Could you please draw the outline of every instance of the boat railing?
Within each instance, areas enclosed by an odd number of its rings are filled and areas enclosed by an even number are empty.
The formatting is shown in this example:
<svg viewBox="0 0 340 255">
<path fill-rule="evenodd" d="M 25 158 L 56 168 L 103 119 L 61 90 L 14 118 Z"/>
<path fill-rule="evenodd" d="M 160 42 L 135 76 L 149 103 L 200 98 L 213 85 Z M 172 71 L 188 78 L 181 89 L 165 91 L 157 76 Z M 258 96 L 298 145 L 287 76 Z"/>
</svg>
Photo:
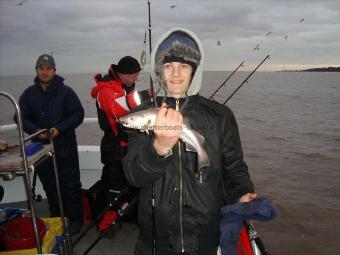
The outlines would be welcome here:
<svg viewBox="0 0 340 255">
<path fill-rule="evenodd" d="M 81 172 L 81 180 L 83 188 L 86 189 L 90 188 L 101 176 L 102 165 L 100 155 L 100 145 L 78 145 L 79 161 L 80 168 Z M 2 201 L 2 203 L 10 203 L 14 202 L 25 201 L 26 198 L 24 194 L 24 187 L 22 184 L 22 180 L 16 177 L 11 183 L 5 182 L 2 183 L 7 193 L 12 195 L 10 196 L 5 196 Z M 18 128 L 17 124 L 10 124 L 8 125 L 0 125 L 0 135 L 9 132 L 15 132 Z M 97 123 L 97 118 L 85 118 L 83 122 L 79 128 L 86 128 L 86 125 L 90 125 L 93 123 Z M 46 197 L 39 179 L 38 178 L 36 185 L 36 194 L 41 194 L 43 199 Z"/>
<path fill-rule="evenodd" d="M 0 133 L 5 132 L 12 131 L 17 129 L 17 124 L 9 124 L 5 125 L 1 125 L 0 128 Z M 82 124 L 83 125 L 85 124 L 96 123 L 98 122 L 98 118 L 96 117 L 86 117 L 88 118 L 84 118 L 84 120 Z"/>
</svg>

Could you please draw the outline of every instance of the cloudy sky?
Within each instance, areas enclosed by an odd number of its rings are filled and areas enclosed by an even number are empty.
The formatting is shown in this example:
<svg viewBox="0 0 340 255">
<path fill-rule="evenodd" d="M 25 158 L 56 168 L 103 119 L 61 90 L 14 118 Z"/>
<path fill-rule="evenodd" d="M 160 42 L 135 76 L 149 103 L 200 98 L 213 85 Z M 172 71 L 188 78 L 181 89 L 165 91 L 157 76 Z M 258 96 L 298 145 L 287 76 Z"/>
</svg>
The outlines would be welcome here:
<svg viewBox="0 0 340 255">
<path fill-rule="evenodd" d="M 194 31 L 202 41 L 205 51 L 205 70 L 233 70 L 242 60 L 246 60 L 245 70 L 252 70 L 267 54 L 272 52 L 271 59 L 264 64 L 260 70 L 300 69 L 323 66 L 340 66 L 340 1 L 312 1 L 274 0 L 260 1 L 250 0 L 246 1 L 180 0 L 151 0 L 152 39 L 153 44 L 163 32 L 174 27 L 183 27 Z M 58 73 L 84 73 L 105 72 L 110 63 L 116 63 L 123 55 L 131 55 L 139 59 L 143 48 L 144 34 L 148 27 L 147 0 L 126 0 L 122 1 L 110 0 L 63 0 L 0 0 L 0 75 L 33 74 L 36 59 L 40 54 L 54 52 Z M 259 50 L 251 51 L 259 43 Z M 271 31 L 270 36 L 264 36 Z M 148 53 L 148 44 L 145 49 Z"/>
</svg>

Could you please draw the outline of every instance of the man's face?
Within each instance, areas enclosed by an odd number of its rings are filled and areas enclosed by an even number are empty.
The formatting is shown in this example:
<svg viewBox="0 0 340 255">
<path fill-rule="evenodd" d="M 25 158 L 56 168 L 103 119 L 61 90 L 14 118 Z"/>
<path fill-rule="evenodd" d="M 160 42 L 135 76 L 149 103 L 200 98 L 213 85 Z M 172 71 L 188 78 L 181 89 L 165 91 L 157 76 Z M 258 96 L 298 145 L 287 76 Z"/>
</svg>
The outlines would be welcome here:
<svg viewBox="0 0 340 255">
<path fill-rule="evenodd" d="M 139 72 L 132 74 L 119 74 L 119 76 L 122 82 L 128 86 L 131 86 L 138 80 Z"/>
<path fill-rule="evenodd" d="M 171 62 L 163 65 L 163 72 L 166 83 L 168 93 L 173 97 L 176 98 L 180 98 L 185 94 L 188 89 L 191 82 L 192 68 L 192 66 L 188 64 L 180 62 Z"/>
<path fill-rule="evenodd" d="M 43 84 L 50 84 L 52 81 L 55 75 L 55 69 L 47 65 L 43 65 L 45 64 L 38 66 L 36 69 L 37 77 L 40 83 Z"/>
</svg>

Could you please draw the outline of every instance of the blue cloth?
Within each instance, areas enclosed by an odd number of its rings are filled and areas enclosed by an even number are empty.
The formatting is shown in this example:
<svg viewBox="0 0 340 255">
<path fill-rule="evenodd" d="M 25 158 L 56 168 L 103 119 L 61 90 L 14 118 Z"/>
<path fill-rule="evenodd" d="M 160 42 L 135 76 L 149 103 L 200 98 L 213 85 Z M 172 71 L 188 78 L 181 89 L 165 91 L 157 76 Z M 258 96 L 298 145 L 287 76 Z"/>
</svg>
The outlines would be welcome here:
<svg viewBox="0 0 340 255">
<path fill-rule="evenodd" d="M 274 218 L 279 214 L 271 199 L 262 197 L 263 198 L 257 198 L 249 202 L 243 203 L 237 203 L 223 207 L 221 209 L 222 219 L 220 223 L 220 244 L 222 255 L 237 255 L 237 244 L 243 224 L 243 220 L 251 220 L 266 221 L 270 220 Z"/>
<path fill-rule="evenodd" d="M 41 142 L 32 142 L 32 143 L 26 146 L 25 148 L 25 152 L 27 156 L 30 156 L 34 154 L 38 151 L 42 149 L 43 147 L 43 143 Z"/>
</svg>

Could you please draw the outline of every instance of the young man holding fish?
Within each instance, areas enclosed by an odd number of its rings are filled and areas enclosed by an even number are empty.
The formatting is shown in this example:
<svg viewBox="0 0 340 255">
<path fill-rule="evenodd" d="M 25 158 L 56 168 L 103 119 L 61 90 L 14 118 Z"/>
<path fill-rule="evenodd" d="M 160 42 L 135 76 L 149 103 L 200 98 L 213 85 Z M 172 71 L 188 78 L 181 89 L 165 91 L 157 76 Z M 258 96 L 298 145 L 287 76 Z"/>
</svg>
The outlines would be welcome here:
<svg viewBox="0 0 340 255">
<path fill-rule="evenodd" d="M 243 160 L 243 154 L 236 121 L 232 111 L 227 107 L 208 100 L 198 94 L 201 86 L 202 76 L 203 50 L 200 42 L 196 35 L 190 31 L 183 29 L 173 29 L 163 35 L 157 43 L 151 57 L 154 79 L 158 85 L 164 88 L 164 93 L 167 97 L 160 110 L 150 114 L 154 110 L 149 109 L 131 114 L 121 120 L 123 125 L 140 129 L 149 125 L 153 130 L 152 135 L 136 133 L 129 136 L 129 145 L 127 154 L 123 160 L 125 174 L 129 182 L 133 185 L 141 188 L 139 203 L 139 236 L 136 246 L 136 255 L 143 255 L 152 254 L 154 239 L 158 255 L 183 254 L 208 255 L 216 255 L 219 242 L 220 207 L 237 202 L 248 202 L 256 197 L 246 164 Z M 155 192 L 154 211 L 154 223 L 152 218 L 153 211 L 151 203 L 152 186 Z M 153 223 L 156 230 L 153 237 Z"/>
</svg>

